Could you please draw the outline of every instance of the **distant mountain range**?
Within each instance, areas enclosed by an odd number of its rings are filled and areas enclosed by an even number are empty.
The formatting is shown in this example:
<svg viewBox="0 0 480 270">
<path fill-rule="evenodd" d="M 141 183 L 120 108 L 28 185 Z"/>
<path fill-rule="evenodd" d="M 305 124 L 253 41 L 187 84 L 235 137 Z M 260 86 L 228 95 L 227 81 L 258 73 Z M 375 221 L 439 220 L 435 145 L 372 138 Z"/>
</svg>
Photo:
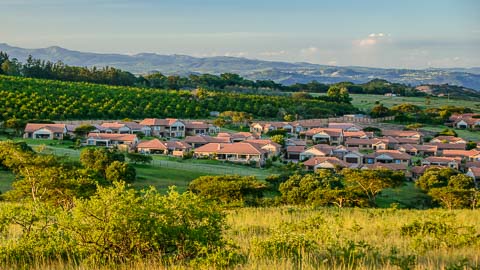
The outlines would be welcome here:
<svg viewBox="0 0 480 270">
<path fill-rule="evenodd" d="M 442 68 L 420 69 L 388 69 L 350 66 L 352 67 L 345 67 L 322 65 L 306 63 L 294 63 L 270 61 L 224 56 L 199 58 L 185 55 L 162 55 L 151 53 L 142 53 L 133 55 L 92 53 L 75 51 L 55 46 L 37 49 L 29 49 L 14 47 L 4 43 L 0 43 L 0 51 L 3 51 L 22 62 L 30 55 L 36 58 L 53 61 L 60 61 L 73 66 L 111 66 L 137 74 L 145 74 L 157 71 L 167 75 L 182 75 L 206 73 L 217 74 L 228 72 L 239 74 L 249 79 L 273 80 L 280 83 L 288 85 L 296 83 L 305 83 L 315 80 L 322 83 L 333 83 L 345 81 L 350 81 L 356 83 L 363 83 L 376 78 L 383 79 L 393 82 L 408 84 L 415 86 L 425 84 L 451 84 L 480 90 L 480 67 L 468 68 Z"/>
</svg>

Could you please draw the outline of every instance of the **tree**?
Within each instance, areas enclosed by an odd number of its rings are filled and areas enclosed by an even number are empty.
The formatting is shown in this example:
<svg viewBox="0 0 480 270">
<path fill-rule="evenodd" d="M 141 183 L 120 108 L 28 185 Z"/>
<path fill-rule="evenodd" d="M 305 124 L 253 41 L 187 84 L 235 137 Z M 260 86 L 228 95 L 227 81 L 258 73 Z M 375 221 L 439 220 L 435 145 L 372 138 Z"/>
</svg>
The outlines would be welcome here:
<svg viewBox="0 0 480 270">
<path fill-rule="evenodd" d="M 430 168 L 417 180 L 416 185 L 420 188 L 442 206 L 448 209 L 461 208 L 469 208 L 467 207 L 475 208 L 478 202 L 478 189 L 475 185 L 475 181 L 470 177 L 450 168 Z"/>
<path fill-rule="evenodd" d="M 27 122 L 24 120 L 13 118 L 6 120 L 5 124 L 4 124 L 6 128 L 10 128 L 14 130 L 15 130 L 15 135 L 16 133 L 19 137 L 22 134 L 26 126 Z"/>
<path fill-rule="evenodd" d="M 383 117 L 391 115 L 391 113 L 390 109 L 386 107 L 382 104 L 379 104 L 372 108 L 370 115 L 373 117 Z"/>
<path fill-rule="evenodd" d="M 127 183 L 131 183 L 135 181 L 136 177 L 136 171 L 134 167 L 127 163 L 118 161 L 114 161 L 105 169 L 106 180 L 110 182 L 116 182 L 123 181 Z"/>
<path fill-rule="evenodd" d="M 104 148 L 87 148 L 82 151 L 80 155 L 80 160 L 83 166 L 87 168 L 95 171 L 100 174 L 104 178 L 106 178 L 106 171 L 107 167 L 115 161 L 119 161 L 121 162 L 125 161 L 125 156 L 122 154 L 116 151 Z"/>
<path fill-rule="evenodd" d="M 96 129 L 94 126 L 88 124 L 84 124 L 84 125 L 77 126 L 74 131 L 74 134 L 78 137 L 83 137 L 85 136 L 92 131 Z"/>
<path fill-rule="evenodd" d="M 198 195 L 209 199 L 219 201 L 223 203 L 232 203 L 236 202 L 247 203 L 252 203 L 256 199 L 263 197 L 263 191 L 267 188 L 266 185 L 260 182 L 254 176 L 246 176 L 244 177 L 236 175 L 225 175 L 223 176 L 202 176 L 192 181 L 189 185 L 189 190 Z"/>
<path fill-rule="evenodd" d="M 135 164 L 140 163 L 146 164 L 151 163 L 153 159 L 151 156 L 138 153 L 127 153 L 127 158 L 132 162 Z"/>
<path fill-rule="evenodd" d="M 401 186 L 405 180 L 405 176 L 402 172 L 383 169 L 373 170 L 345 169 L 341 172 L 345 180 L 345 183 L 362 191 L 365 196 L 367 196 L 369 201 L 371 205 L 375 205 L 376 198 L 380 193 L 383 189 Z"/>
<path fill-rule="evenodd" d="M 348 90 L 346 87 L 342 87 L 335 85 L 334 85 L 330 87 L 327 92 L 327 98 L 328 96 L 331 100 L 343 103 L 348 103 L 352 100 L 351 99 L 349 95 Z"/>
<path fill-rule="evenodd" d="M 292 94 L 292 98 L 295 99 L 311 99 L 312 97 L 309 93 L 303 92 L 296 92 Z"/>
<path fill-rule="evenodd" d="M 472 141 L 468 141 L 470 142 L 467 142 L 466 146 L 466 150 L 469 150 L 477 148 L 477 143 Z"/>
<path fill-rule="evenodd" d="M 285 136 L 283 135 L 277 134 L 279 135 L 275 135 L 271 137 L 270 136 L 271 141 L 279 144 L 283 146 L 285 145 Z"/>
</svg>

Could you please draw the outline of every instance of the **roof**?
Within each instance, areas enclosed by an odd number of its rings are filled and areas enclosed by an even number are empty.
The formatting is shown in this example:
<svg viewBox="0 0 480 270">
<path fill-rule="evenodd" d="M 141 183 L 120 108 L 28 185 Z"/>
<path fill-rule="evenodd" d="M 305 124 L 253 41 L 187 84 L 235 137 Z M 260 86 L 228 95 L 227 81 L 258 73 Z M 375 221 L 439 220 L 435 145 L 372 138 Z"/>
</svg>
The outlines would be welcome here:
<svg viewBox="0 0 480 270">
<path fill-rule="evenodd" d="M 469 168 L 469 170 L 473 175 L 476 178 L 480 178 L 480 168 L 478 167 L 473 167 Z"/>
<path fill-rule="evenodd" d="M 213 137 L 206 135 L 198 135 L 194 136 L 188 136 L 185 138 L 185 142 L 190 143 L 209 143 L 213 142 L 222 143 L 228 143 L 230 142 L 230 138 L 228 137 Z"/>
<path fill-rule="evenodd" d="M 350 144 L 357 145 L 371 145 L 377 142 L 376 140 L 370 139 L 365 139 L 351 138 L 347 138 L 345 142 L 345 145 L 352 145 Z"/>
<path fill-rule="evenodd" d="M 258 145 L 244 142 L 238 142 L 236 143 L 230 143 L 226 144 L 220 143 L 209 143 L 196 149 L 195 152 L 200 153 L 212 153 L 233 154 L 251 154 L 255 155 L 267 153 L 264 149 L 261 149 Z"/>
<path fill-rule="evenodd" d="M 190 122 L 185 122 L 185 125 L 187 129 L 207 129 L 213 125 L 204 122 L 198 121 L 188 121 Z"/>
<path fill-rule="evenodd" d="M 480 161 L 473 161 L 469 162 L 466 162 L 466 167 L 468 168 L 472 167 L 476 167 L 480 168 Z"/>
<path fill-rule="evenodd" d="M 411 158 L 412 157 L 408 154 L 401 152 L 397 150 L 377 150 L 377 151 L 366 155 L 366 157 L 372 158 L 376 158 L 381 155 L 387 155 L 393 158 L 393 159 L 406 160 L 410 160 Z"/>
<path fill-rule="evenodd" d="M 87 137 L 90 138 L 103 140 L 130 141 L 134 141 L 136 138 L 137 140 L 137 135 L 133 134 L 128 134 L 102 133 L 89 133 Z"/>
<path fill-rule="evenodd" d="M 308 119 L 306 120 L 299 120 L 292 123 L 293 126 L 298 126 L 310 128 L 321 127 L 323 127 L 327 125 L 327 120 L 325 119 Z"/>
<path fill-rule="evenodd" d="M 432 139 L 432 141 L 437 140 L 441 142 L 445 141 L 449 143 L 455 143 L 463 141 L 467 141 L 462 138 L 451 136 L 438 136 Z"/>
<path fill-rule="evenodd" d="M 249 140 L 243 141 L 247 143 L 252 143 L 260 145 L 262 147 L 266 145 L 272 145 L 278 148 L 279 148 L 283 147 L 279 144 L 270 140 L 271 139 L 251 139 Z"/>
<path fill-rule="evenodd" d="M 342 135 L 343 131 L 342 129 L 330 128 L 314 128 L 305 132 L 306 135 L 308 135 L 312 136 L 319 133 L 325 133 L 329 135 L 330 136 L 338 136 Z"/>
<path fill-rule="evenodd" d="M 450 143 L 430 143 L 424 145 L 429 145 L 438 146 L 436 147 L 440 150 L 446 149 L 453 150 L 465 150 L 466 148 L 466 144 L 464 143 L 454 143 L 456 144 Z"/>
<path fill-rule="evenodd" d="M 466 157 L 470 157 L 478 155 L 480 155 L 480 151 L 474 150 L 444 150 L 443 152 L 443 156 L 453 156 Z"/>
<path fill-rule="evenodd" d="M 342 167 L 349 167 L 349 164 L 335 157 L 313 157 L 303 163 L 304 165 L 309 167 L 313 167 L 319 164 L 327 162 L 328 163 Z"/>
<path fill-rule="evenodd" d="M 360 138 L 369 138 L 373 137 L 373 132 L 355 131 L 344 131 L 343 133 L 344 137 L 349 138 L 347 137 Z"/>
<path fill-rule="evenodd" d="M 140 125 L 151 126 L 169 126 L 173 124 L 178 121 L 179 121 L 178 119 L 170 118 L 163 119 L 151 118 L 146 118 L 140 122 Z"/>
<path fill-rule="evenodd" d="M 400 130 L 382 130 L 382 135 L 384 136 L 401 137 L 405 137 L 420 136 L 423 134 L 417 131 L 412 131 L 406 130 L 408 131 Z"/>
<path fill-rule="evenodd" d="M 426 161 L 436 163 L 442 163 L 457 162 L 457 163 L 461 162 L 461 158 L 457 157 L 428 157 L 423 160 Z"/>
<path fill-rule="evenodd" d="M 166 150 L 167 148 L 167 147 L 164 142 L 161 141 L 157 139 L 152 139 L 152 140 L 140 142 L 137 146 L 137 148 L 155 149 Z"/>
<path fill-rule="evenodd" d="M 217 137 L 221 137 L 238 138 L 243 138 L 254 137 L 254 135 L 252 133 L 248 132 L 239 132 L 233 133 L 221 132 L 217 134 Z"/>
<path fill-rule="evenodd" d="M 307 144 L 305 140 L 292 139 L 288 139 L 285 141 L 287 145 L 292 145 L 292 144 L 296 146 L 306 146 L 306 144 Z"/>
<path fill-rule="evenodd" d="M 183 141 L 167 141 L 165 143 L 168 149 L 172 150 L 179 149 L 185 150 L 188 149 L 192 148 L 191 145 Z"/>
<path fill-rule="evenodd" d="M 58 133 L 63 133 L 67 129 L 67 125 L 63 124 L 56 124 L 36 123 L 27 123 L 26 127 L 25 128 L 25 132 L 34 132 L 43 128 L 46 129 L 50 130 L 51 132 Z"/>
<path fill-rule="evenodd" d="M 420 175 L 418 174 L 422 174 L 427 170 L 431 168 L 444 168 L 444 167 L 436 165 L 424 165 L 420 166 L 415 166 L 411 168 L 411 172 Z"/>
</svg>

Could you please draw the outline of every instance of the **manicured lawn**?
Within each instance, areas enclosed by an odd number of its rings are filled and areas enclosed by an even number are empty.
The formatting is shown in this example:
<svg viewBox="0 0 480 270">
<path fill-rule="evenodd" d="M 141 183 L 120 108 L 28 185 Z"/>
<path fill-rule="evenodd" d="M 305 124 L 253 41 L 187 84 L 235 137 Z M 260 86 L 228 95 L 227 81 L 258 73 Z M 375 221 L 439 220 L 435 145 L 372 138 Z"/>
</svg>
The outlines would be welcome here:
<svg viewBox="0 0 480 270">
<path fill-rule="evenodd" d="M 14 175 L 10 172 L 2 170 L 0 170 L 0 192 L 3 193 L 11 189 L 11 184 L 13 183 L 14 179 Z"/>
<path fill-rule="evenodd" d="M 458 136 L 465 139 L 475 141 L 480 141 L 480 131 L 474 131 L 458 129 L 454 129 Z M 420 129 L 430 131 L 436 132 L 439 132 L 443 130 L 448 127 L 442 126 L 435 126 L 431 125 L 433 126 L 425 126 Z"/>
<path fill-rule="evenodd" d="M 421 190 L 416 187 L 413 182 L 407 182 L 404 186 L 396 188 L 392 188 L 386 189 L 377 197 L 376 202 L 379 207 L 383 208 L 387 208 L 394 204 L 398 204 L 398 208 L 419 208 L 421 209 L 425 202 L 428 198 Z"/>
<path fill-rule="evenodd" d="M 453 106 L 461 106 L 469 108 L 476 112 L 480 112 L 480 101 L 474 101 L 464 100 L 450 99 L 450 100 L 446 97 L 431 97 L 428 104 L 426 97 L 388 97 L 381 95 L 352 94 L 351 94 L 352 100 L 352 104 L 356 107 L 366 112 L 370 111 L 376 104 L 377 101 L 385 106 L 390 108 L 390 107 L 404 103 L 410 103 L 418 106 L 422 108 L 428 108 L 439 107 L 448 105 Z"/>
</svg>

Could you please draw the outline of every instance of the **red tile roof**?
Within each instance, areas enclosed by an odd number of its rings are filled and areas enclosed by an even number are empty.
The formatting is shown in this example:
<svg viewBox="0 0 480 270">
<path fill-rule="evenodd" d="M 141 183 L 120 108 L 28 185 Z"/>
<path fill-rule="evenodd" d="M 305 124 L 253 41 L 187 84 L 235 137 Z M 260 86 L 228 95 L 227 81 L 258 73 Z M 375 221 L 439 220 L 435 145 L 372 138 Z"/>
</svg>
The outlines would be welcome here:
<svg viewBox="0 0 480 270">
<path fill-rule="evenodd" d="M 134 134 L 120 134 L 100 133 L 89 133 L 87 137 L 90 138 L 98 139 L 102 140 L 106 140 L 125 141 L 133 141 L 138 137 Z"/>
<path fill-rule="evenodd" d="M 303 163 L 304 165 L 309 167 L 313 167 L 319 164 L 327 162 L 328 163 L 342 167 L 349 167 L 349 164 L 335 157 L 313 157 Z"/>
<path fill-rule="evenodd" d="M 142 149 L 140 148 L 147 149 L 154 149 L 167 150 L 167 147 L 164 142 L 161 141 L 157 139 L 152 139 L 152 140 L 140 142 L 137 146 L 137 148 Z"/>
<path fill-rule="evenodd" d="M 263 149 L 261 149 L 258 145 L 244 142 L 240 142 L 236 143 L 231 143 L 227 144 L 219 143 L 210 143 L 200 147 L 195 150 L 196 153 L 205 153 L 238 154 L 249 154 L 254 155 L 263 154 L 267 152 Z"/>
</svg>

